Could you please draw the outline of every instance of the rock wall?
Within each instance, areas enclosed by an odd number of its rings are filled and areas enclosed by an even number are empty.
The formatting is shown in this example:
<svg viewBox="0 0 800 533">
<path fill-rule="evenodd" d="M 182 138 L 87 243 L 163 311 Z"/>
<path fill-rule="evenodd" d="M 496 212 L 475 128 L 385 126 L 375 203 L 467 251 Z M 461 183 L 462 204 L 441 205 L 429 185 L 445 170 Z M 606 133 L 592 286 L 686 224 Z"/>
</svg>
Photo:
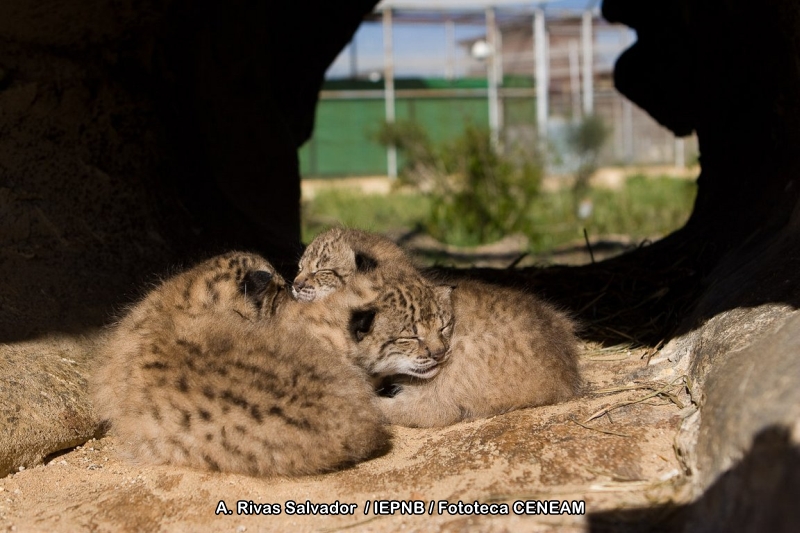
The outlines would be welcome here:
<svg viewBox="0 0 800 533">
<path fill-rule="evenodd" d="M 0 300 L 0 342 L 14 341 L 53 331 L 76 332 L 107 323 L 116 309 L 138 296 L 134 287 L 173 266 L 237 246 L 260 251 L 282 266 L 295 264 L 299 250 L 299 174 L 296 150 L 311 135 L 317 93 L 325 71 L 376 1 L 281 3 L 245 0 L 223 3 L 200 0 L 111 1 L 53 0 L 45 3 L 23 0 L 0 2 Z"/>
<path fill-rule="evenodd" d="M 684 422 L 678 446 L 685 460 L 696 502 L 686 510 L 686 531 L 794 531 L 800 524 L 796 503 L 800 493 L 800 317 L 797 310 L 800 305 L 800 151 L 800 60 L 800 5 L 790 0 L 770 0 L 756 4 L 735 0 L 682 1 L 644 3 L 631 0 L 604 0 L 603 12 L 609 19 L 623 22 L 638 30 L 638 42 L 619 59 L 614 76 L 619 89 L 678 135 L 696 129 L 700 143 L 702 170 L 693 218 L 676 237 L 704 255 L 692 262 L 703 273 L 692 312 L 683 318 L 676 337 L 663 349 L 661 363 L 654 368 L 664 376 L 684 374 L 690 376 L 701 399 L 699 411 Z"/>
<path fill-rule="evenodd" d="M 376 0 L 349 2 L 311 1 L 300 4 L 242 0 L 215 2 L 203 0 L 51 0 L 44 2 L 9 0 L 0 2 L 0 451 L 0 476 L 19 465 L 34 464 L 52 452 L 78 444 L 93 435 L 98 428 L 86 396 L 85 375 L 99 328 L 108 323 L 154 279 L 201 257 L 232 248 L 253 248 L 283 267 L 296 263 L 299 250 L 299 176 L 296 150 L 312 132 L 315 103 L 325 70 L 348 40 Z"/>
</svg>

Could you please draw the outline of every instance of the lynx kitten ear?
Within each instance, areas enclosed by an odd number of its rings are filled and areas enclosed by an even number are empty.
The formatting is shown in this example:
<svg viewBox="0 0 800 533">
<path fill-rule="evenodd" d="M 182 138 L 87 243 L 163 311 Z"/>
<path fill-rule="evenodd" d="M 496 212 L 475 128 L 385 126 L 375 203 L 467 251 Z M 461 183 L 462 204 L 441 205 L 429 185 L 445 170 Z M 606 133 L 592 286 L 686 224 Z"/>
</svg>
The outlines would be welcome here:
<svg viewBox="0 0 800 533">
<path fill-rule="evenodd" d="M 356 252 L 355 255 L 356 270 L 361 273 L 369 272 L 375 270 L 379 264 L 376 259 L 368 255 L 361 252 Z"/>
<path fill-rule="evenodd" d="M 448 285 L 440 285 L 434 287 L 434 293 L 436 300 L 443 304 L 450 305 L 451 301 L 452 292 L 455 287 Z"/>
<path fill-rule="evenodd" d="M 371 331 L 376 313 L 376 309 L 362 309 L 352 311 L 348 328 L 352 336 L 359 342 Z"/>
<path fill-rule="evenodd" d="M 255 296 L 263 294 L 269 285 L 274 276 L 273 274 L 267 271 L 249 271 L 244 276 L 239 286 L 241 292 L 246 295 Z"/>
</svg>

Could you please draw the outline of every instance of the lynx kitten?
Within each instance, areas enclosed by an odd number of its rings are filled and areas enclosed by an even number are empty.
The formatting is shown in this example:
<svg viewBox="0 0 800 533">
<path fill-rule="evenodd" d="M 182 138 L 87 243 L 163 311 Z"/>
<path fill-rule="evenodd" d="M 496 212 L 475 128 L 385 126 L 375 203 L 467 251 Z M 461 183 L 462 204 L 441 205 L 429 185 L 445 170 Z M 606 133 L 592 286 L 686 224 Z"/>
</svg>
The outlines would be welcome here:
<svg viewBox="0 0 800 533">
<path fill-rule="evenodd" d="M 393 397 L 380 398 L 380 407 L 390 422 L 401 425 L 426 427 L 447 425 L 462 420 L 489 416 L 524 407 L 548 404 L 566 400 L 578 392 L 580 380 L 577 368 L 577 342 L 572 321 L 553 307 L 523 291 L 497 287 L 475 281 L 459 281 L 456 286 L 436 285 L 413 270 L 397 246 L 383 238 L 350 230 L 338 230 L 336 234 L 323 234 L 310 245 L 300 264 L 313 265 L 316 272 L 348 272 L 346 276 L 333 276 L 336 281 L 320 292 L 321 280 L 317 280 L 316 295 L 350 291 L 347 279 L 368 279 L 377 295 L 352 313 L 350 328 L 355 347 L 348 352 L 353 360 L 374 378 L 384 378 L 384 390 L 392 391 Z M 390 257 L 366 272 L 359 272 L 354 257 L 359 254 L 373 258 Z M 382 268 L 389 273 L 379 277 L 374 273 Z M 338 250 L 336 254 L 319 252 L 334 248 Z"/>
<path fill-rule="evenodd" d="M 334 228 L 319 235 L 310 243 L 300 260 L 298 273 L 292 286 L 292 292 L 297 300 L 307 302 L 324 298 L 346 286 L 350 291 L 362 297 L 373 296 L 388 279 L 410 273 L 416 274 L 416 270 L 407 256 L 396 244 L 382 236 L 354 229 Z"/>
<path fill-rule="evenodd" d="M 453 318 L 449 332 L 449 348 L 445 357 L 439 361 L 440 370 L 433 378 L 423 379 L 411 372 L 389 378 L 388 385 L 394 396 L 380 398 L 380 406 L 390 423 L 408 426 L 425 427 L 449 425 L 462 420 L 486 417 L 521 408 L 556 403 L 573 397 L 579 390 L 580 380 L 577 368 L 577 342 L 572 321 L 551 306 L 522 291 L 497 287 L 475 281 L 462 281 L 451 291 L 450 300 Z M 380 300 L 376 309 L 376 317 L 388 311 Z M 409 354 L 397 353 L 395 357 L 406 360 Z M 445 304 L 437 303 L 434 307 L 441 308 Z"/>
<path fill-rule="evenodd" d="M 341 320 L 326 328 L 318 317 L 320 309 L 292 301 L 284 282 L 267 261 L 256 255 L 236 252 L 214 258 L 166 281 L 154 289 L 116 325 L 102 351 L 101 366 L 94 379 L 95 408 L 111 423 L 112 429 L 133 460 L 149 463 L 181 465 L 257 476 L 309 474 L 326 471 L 364 459 L 386 445 L 389 438 L 374 402 L 374 393 L 363 372 L 342 357 L 341 346 L 348 341 L 348 313 L 340 310 Z M 324 335 L 308 333 L 322 326 Z M 334 312 L 325 308 L 324 316 Z"/>
</svg>

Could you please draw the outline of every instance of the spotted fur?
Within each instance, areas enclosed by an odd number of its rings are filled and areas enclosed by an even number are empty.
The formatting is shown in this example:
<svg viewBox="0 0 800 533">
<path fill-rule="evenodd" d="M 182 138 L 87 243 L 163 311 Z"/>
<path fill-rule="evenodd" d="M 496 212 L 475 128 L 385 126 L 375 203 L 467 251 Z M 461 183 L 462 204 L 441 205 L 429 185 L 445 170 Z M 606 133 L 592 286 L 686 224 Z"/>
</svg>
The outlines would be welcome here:
<svg viewBox="0 0 800 533">
<path fill-rule="evenodd" d="M 329 470 L 367 458 L 389 442 L 371 385 L 362 371 L 342 356 L 342 348 L 350 343 L 347 331 L 349 313 L 342 308 L 339 321 L 318 319 L 318 309 L 292 301 L 284 281 L 268 262 L 255 255 L 235 252 L 207 261 L 162 283 L 130 310 L 114 328 L 101 352 L 101 365 L 94 379 L 93 396 L 98 412 L 107 419 L 131 460 L 144 463 L 183 465 L 208 470 L 242 473 L 257 476 L 310 474 Z M 298 327 L 307 327 L 306 334 L 297 335 Z"/>
<path fill-rule="evenodd" d="M 417 427 L 445 426 L 463 420 L 486 417 L 521 408 L 556 403 L 573 397 L 580 389 L 577 342 L 572 321 L 562 313 L 534 296 L 518 290 L 498 287 L 474 281 L 461 281 L 453 290 L 451 295 L 453 322 L 448 355 L 436 376 L 429 380 L 409 379 L 404 376 L 393 378 L 383 384 L 384 389 L 391 391 L 391 397 L 380 398 L 381 409 L 391 423 Z"/>
<path fill-rule="evenodd" d="M 449 354 L 448 349 L 452 327 L 452 306 L 450 300 L 450 286 L 436 287 L 417 277 L 396 278 L 393 284 L 387 285 L 377 298 L 361 308 L 351 312 L 350 334 L 356 345 L 349 351 L 351 358 L 373 378 L 379 378 L 395 374 L 401 374 L 423 379 L 428 379 L 436 375 Z"/>
<path fill-rule="evenodd" d="M 463 420 L 491 416 L 515 409 L 554 403 L 570 399 L 580 390 L 580 379 L 577 366 L 577 344 L 573 323 L 566 315 L 525 291 L 497 287 L 474 281 L 458 281 L 454 290 L 449 283 L 435 283 L 419 274 L 397 246 L 381 237 L 359 231 L 337 229 L 321 235 L 309 246 L 301 262 L 301 291 L 305 288 L 307 276 L 314 280 L 313 300 L 334 303 L 344 299 L 360 306 L 351 313 L 349 329 L 354 344 L 344 352 L 379 383 L 379 388 L 392 394 L 380 399 L 380 407 L 390 422 L 401 425 L 426 427 L 447 425 Z M 377 258 L 376 268 L 367 273 L 357 271 L 356 254 Z M 322 276 L 322 272 L 331 272 L 330 278 Z"/>
<path fill-rule="evenodd" d="M 416 272 L 412 263 L 403 251 L 395 243 L 379 235 L 352 229 L 334 228 L 319 235 L 310 243 L 300 260 L 298 273 L 292 285 L 292 293 L 297 300 L 308 302 L 324 298 L 346 286 L 352 291 L 358 291 L 364 295 L 376 293 L 382 285 L 395 276 Z"/>
</svg>

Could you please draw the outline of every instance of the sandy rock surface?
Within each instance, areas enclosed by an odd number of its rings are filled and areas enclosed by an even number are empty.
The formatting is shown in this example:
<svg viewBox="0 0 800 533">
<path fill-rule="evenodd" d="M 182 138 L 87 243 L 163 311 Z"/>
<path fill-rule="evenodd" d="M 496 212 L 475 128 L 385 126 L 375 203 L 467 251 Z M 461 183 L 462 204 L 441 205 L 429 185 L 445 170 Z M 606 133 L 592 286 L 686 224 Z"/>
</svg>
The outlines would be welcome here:
<svg viewBox="0 0 800 533">
<path fill-rule="evenodd" d="M 82 336 L 52 335 L 17 343 L 0 344 L 0 477 L 21 467 L 37 464 L 45 457 L 55 452 L 79 445 L 96 434 L 98 423 L 87 394 L 86 372 L 97 336 Z"/>
<path fill-rule="evenodd" d="M 440 429 L 394 428 L 393 446 L 387 454 L 344 471 L 296 479 L 263 479 L 126 463 L 116 452 L 117 443 L 112 435 L 95 440 L 0 479 L 0 529 L 17 531 L 140 531 L 144 530 L 295 531 L 584 531 L 600 519 L 598 513 L 638 508 L 679 499 L 684 484 L 683 471 L 672 446 L 682 419 L 692 408 L 680 382 L 668 387 L 667 394 L 653 395 L 667 384 L 635 380 L 634 375 L 646 365 L 649 350 L 588 348 L 581 361 L 588 392 L 581 398 L 560 405 L 524 410 Z M 514 513 L 514 501 L 547 500 L 585 502 L 585 514 L 527 515 Z M 357 504 L 354 515 L 289 514 L 291 502 Z M 367 500 L 423 501 L 422 515 L 395 514 L 375 515 L 373 504 L 365 516 Z M 457 514 L 457 507 L 437 512 L 440 499 L 452 504 L 481 502 L 508 506 L 508 515 Z M 237 501 L 279 504 L 281 513 L 274 516 L 237 513 Z M 233 514 L 215 513 L 221 500 Z M 610 407 L 609 413 L 587 421 L 591 415 Z M 434 513 L 427 513 L 434 500 Z"/>
</svg>

